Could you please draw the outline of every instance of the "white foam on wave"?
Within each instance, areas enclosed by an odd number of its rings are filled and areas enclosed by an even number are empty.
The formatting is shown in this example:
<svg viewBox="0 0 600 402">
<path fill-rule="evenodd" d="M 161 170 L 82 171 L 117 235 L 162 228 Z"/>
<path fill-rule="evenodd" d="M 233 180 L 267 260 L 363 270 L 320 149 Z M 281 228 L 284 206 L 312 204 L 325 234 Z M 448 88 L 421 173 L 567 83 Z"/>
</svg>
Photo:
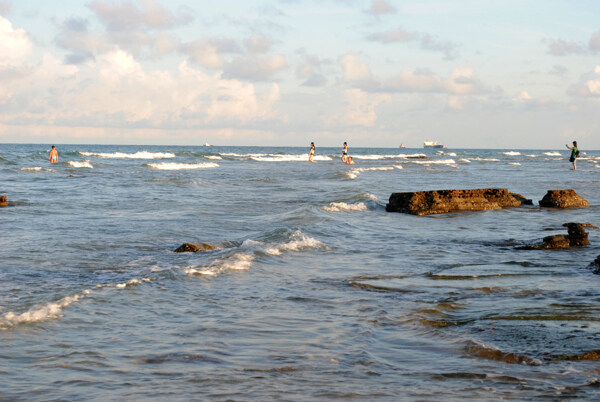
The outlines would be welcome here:
<svg viewBox="0 0 600 402">
<path fill-rule="evenodd" d="M 199 163 L 195 164 L 179 163 L 168 163 L 162 162 L 164 163 L 147 164 L 147 166 L 154 169 L 163 170 L 178 170 L 199 169 L 203 169 L 216 168 L 220 166 L 216 163 Z"/>
<path fill-rule="evenodd" d="M 402 165 L 394 165 L 394 168 L 402 170 L 400 169 L 404 169 Z"/>
<path fill-rule="evenodd" d="M 75 168 L 93 168 L 89 160 L 85 160 L 87 161 L 70 161 L 69 160 L 68 165 Z"/>
<path fill-rule="evenodd" d="M 42 167 L 23 167 L 25 168 L 21 168 L 20 170 L 25 171 L 41 171 L 42 169 Z"/>
<path fill-rule="evenodd" d="M 392 166 L 385 166 L 381 167 L 361 168 L 355 168 L 347 172 L 346 175 L 348 178 L 353 179 L 357 178 L 360 173 L 367 171 L 387 171 L 396 169 L 398 167 Z"/>
<path fill-rule="evenodd" d="M 353 211 L 363 211 L 367 210 L 367 206 L 362 202 L 350 204 L 343 202 L 331 202 L 329 205 L 321 207 L 321 209 L 327 212 L 331 212 L 336 213 L 334 212 Z"/>
<path fill-rule="evenodd" d="M 423 164 L 429 165 L 430 164 L 436 164 L 455 165 L 456 163 L 457 162 L 453 159 L 442 159 L 438 160 L 421 160 L 407 161 L 403 163 Z"/>
<path fill-rule="evenodd" d="M 124 153 L 120 152 L 110 153 L 105 153 L 81 152 L 78 153 L 84 156 L 89 156 L 105 158 L 128 159 L 155 159 L 174 158 L 177 156 L 173 153 L 169 152 L 155 152 L 155 153 L 144 151 L 139 151 L 135 153 Z"/>
<path fill-rule="evenodd" d="M 353 159 L 373 160 L 392 159 L 403 159 L 420 158 L 424 158 L 428 157 L 424 154 L 398 154 L 380 155 L 369 154 L 365 155 L 352 155 Z"/>
<path fill-rule="evenodd" d="M 522 164 L 518 162 L 512 162 L 507 164 L 512 165 L 519 166 Z"/>
<path fill-rule="evenodd" d="M 19 314 L 13 312 L 9 312 L 0 317 L 0 329 L 5 329 L 25 323 L 33 323 L 58 318 L 62 316 L 62 310 L 72 304 L 82 299 L 92 291 L 84 289 L 81 293 L 65 297 L 55 302 L 48 303 L 44 305 L 35 307 L 26 312 Z"/>
<path fill-rule="evenodd" d="M 241 252 L 225 257 L 213 262 L 209 266 L 201 267 L 189 267 L 184 270 L 185 273 L 189 275 L 198 275 L 213 276 L 231 270 L 247 270 L 251 268 L 253 260 L 255 259 L 255 255 L 245 252 Z"/>
<path fill-rule="evenodd" d="M 470 163 L 472 162 L 468 159 L 463 158 L 459 160 L 462 162 L 466 163 Z"/>
<path fill-rule="evenodd" d="M 500 161 L 500 159 L 494 158 L 488 158 L 474 157 L 476 158 L 471 158 L 470 161 L 491 161 L 495 162 Z"/>
<path fill-rule="evenodd" d="M 510 156 L 517 156 L 521 155 L 521 153 L 516 151 L 510 151 L 506 152 L 501 152 L 505 155 Z"/>
<path fill-rule="evenodd" d="M 208 155 L 206 156 L 203 157 L 210 160 L 222 160 L 222 157 L 221 156 L 211 155 Z"/>
<path fill-rule="evenodd" d="M 563 156 L 558 152 L 545 152 L 542 154 L 549 156 Z"/>
<path fill-rule="evenodd" d="M 289 155 L 291 154 L 266 154 L 268 155 L 254 156 L 250 156 L 250 159 L 257 161 L 264 162 L 304 162 L 308 161 L 309 154 Z M 333 159 L 328 156 L 322 155 L 315 155 L 312 160 L 319 161 L 329 161 Z"/>
</svg>

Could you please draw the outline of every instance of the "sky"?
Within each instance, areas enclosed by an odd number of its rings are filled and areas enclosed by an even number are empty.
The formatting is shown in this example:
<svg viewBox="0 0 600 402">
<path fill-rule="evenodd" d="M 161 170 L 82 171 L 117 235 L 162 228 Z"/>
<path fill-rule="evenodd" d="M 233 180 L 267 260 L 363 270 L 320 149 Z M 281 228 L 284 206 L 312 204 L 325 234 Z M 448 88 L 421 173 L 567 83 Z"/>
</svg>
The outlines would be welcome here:
<svg viewBox="0 0 600 402">
<path fill-rule="evenodd" d="M 226 0 L 216 1 L 144 0 L 0 0 L 0 143 L 186 145 L 238 145 L 307 146 L 312 140 L 318 146 L 338 146 L 346 140 L 353 147 L 421 147 L 425 139 L 437 140 L 450 148 L 561 149 L 576 139 L 581 149 L 600 149 L 600 3 L 596 0 L 418 0 Z"/>
</svg>

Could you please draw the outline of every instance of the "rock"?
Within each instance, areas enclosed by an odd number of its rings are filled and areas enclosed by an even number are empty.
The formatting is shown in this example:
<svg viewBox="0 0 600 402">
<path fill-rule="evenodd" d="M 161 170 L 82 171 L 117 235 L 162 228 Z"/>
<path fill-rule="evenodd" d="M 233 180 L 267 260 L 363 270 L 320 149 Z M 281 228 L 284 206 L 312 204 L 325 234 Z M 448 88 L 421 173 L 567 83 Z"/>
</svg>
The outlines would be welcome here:
<svg viewBox="0 0 600 402">
<path fill-rule="evenodd" d="M 562 356 L 558 358 L 552 359 L 558 361 L 566 360 L 570 361 L 575 360 L 600 360 L 600 350 L 594 350 L 589 352 L 578 355 L 572 355 Z"/>
<path fill-rule="evenodd" d="M 177 252 L 199 252 L 203 251 L 214 250 L 215 248 L 216 247 L 206 243 L 184 243 L 174 251 Z"/>
<path fill-rule="evenodd" d="M 570 238 L 566 235 L 553 235 L 551 236 L 547 236 L 543 238 L 542 243 L 523 246 L 517 247 L 518 249 L 525 250 L 555 249 L 565 249 L 570 247 Z"/>
<path fill-rule="evenodd" d="M 517 247 L 517 249 L 526 250 L 555 249 L 564 249 L 572 247 L 581 247 L 590 244 L 588 238 L 588 234 L 585 230 L 585 226 L 583 224 L 575 223 L 567 223 L 568 235 L 557 235 L 547 236 L 543 238 L 542 243 L 535 244 Z"/>
<path fill-rule="evenodd" d="M 594 267 L 594 273 L 596 274 L 600 274 L 600 254 L 590 265 L 593 269 Z"/>
<path fill-rule="evenodd" d="M 568 235 L 570 246 L 575 247 L 579 247 L 591 244 L 588 239 L 588 234 L 585 230 L 585 228 L 582 224 L 576 223 L 568 223 L 567 227 L 568 229 Z"/>
<path fill-rule="evenodd" d="M 8 206 L 8 203 L 7 196 L 0 196 L 0 207 L 4 207 Z"/>
<path fill-rule="evenodd" d="M 586 228 L 589 228 L 598 229 L 599 227 L 593 224 L 589 223 L 579 223 L 579 225 L 581 225 Z M 565 223 L 561 226 L 565 227 L 568 227 L 568 225 L 572 224 L 571 222 L 569 223 Z"/>
<path fill-rule="evenodd" d="M 386 211 L 391 212 L 398 212 L 416 215 L 425 215 L 464 211 L 474 211 L 494 209 L 499 209 L 509 207 L 518 207 L 524 205 L 533 205 L 532 201 L 525 198 L 519 194 L 511 193 L 506 189 L 491 189 L 455 190 L 446 190 L 394 193 L 390 196 L 388 204 L 386 206 Z"/>
<path fill-rule="evenodd" d="M 589 202 L 582 197 L 577 194 L 574 190 L 570 189 L 566 190 L 548 190 L 547 194 L 539 202 L 540 207 L 558 208 L 588 207 L 589 207 Z"/>
</svg>

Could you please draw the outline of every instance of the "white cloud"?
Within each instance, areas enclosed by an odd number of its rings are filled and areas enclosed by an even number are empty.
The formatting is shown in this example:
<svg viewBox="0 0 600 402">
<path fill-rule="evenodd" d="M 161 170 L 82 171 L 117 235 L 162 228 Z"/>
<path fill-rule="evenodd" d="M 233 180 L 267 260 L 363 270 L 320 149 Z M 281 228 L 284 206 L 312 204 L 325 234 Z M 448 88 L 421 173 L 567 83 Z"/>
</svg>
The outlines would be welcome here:
<svg viewBox="0 0 600 402">
<path fill-rule="evenodd" d="M 276 74 L 287 67 L 287 62 L 284 56 L 280 55 L 276 55 L 270 56 L 254 54 L 248 54 L 250 55 L 234 57 L 232 60 L 226 62 L 223 68 L 223 77 L 228 78 L 239 79 L 253 81 L 266 81 L 272 78 Z"/>
<path fill-rule="evenodd" d="M 369 127 L 374 125 L 377 119 L 377 115 L 375 109 L 383 102 L 387 102 L 391 100 L 390 96 L 386 94 L 371 94 L 358 89 L 349 89 L 345 91 L 346 105 L 346 110 L 343 116 L 343 121 L 338 123 L 348 125 L 346 124 L 365 126 Z"/>
<path fill-rule="evenodd" d="M 388 81 L 385 90 L 395 92 L 442 92 L 444 87 L 441 78 L 428 70 L 416 70 L 412 72 L 402 72 Z"/>
<path fill-rule="evenodd" d="M 480 80 L 476 77 L 474 69 L 470 67 L 458 67 L 453 70 L 445 86 L 447 91 L 452 94 L 461 95 L 481 93 L 486 91 Z"/>
<path fill-rule="evenodd" d="M 410 32 L 402 28 L 398 28 L 396 29 L 372 34 L 367 37 L 368 40 L 378 42 L 383 44 L 404 43 L 417 42 L 422 50 L 434 51 L 443 53 L 446 60 L 454 60 L 458 55 L 455 43 L 439 41 L 438 39 L 427 33 L 417 32 Z"/>
<path fill-rule="evenodd" d="M 19 64 L 23 61 L 25 57 L 29 55 L 32 49 L 32 44 L 27 33 L 24 29 L 13 29 L 11 22 L 0 15 L 0 67 Z"/>
<path fill-rule="evenodd" d="M 377 16 L 388 14 L 394 14 L 397 12 L 396 8 L 391 5 L 385 0 L 373 0 L 370 9 L 366 10 L 365 12 L 372 15 Z"/>
<path fill-rule="evenodd" d="M 593 70 L 581 76 L 578 82 L 570 86 L 568 93 L 572 96 L 586 98 L 596 98 L 600 97 L 600 65 L 597 65 Z"/>
<path fill-rule="evenodd" d="M 149 29 L 167 29 L 179 25 L 187 24 L 193 20 L 191 13 L 186 9 L 182 9 L 176 14 L 172 13 L 164 7 L 154 0 L 139 0 L 135 2 L 124 1 L 116 2 L 112 2 L 98 0 L 91 2 L 90 7 L 106 27 L 110 31 L 119 31 L 136 30 L 144 28 Z"/>
</svg>

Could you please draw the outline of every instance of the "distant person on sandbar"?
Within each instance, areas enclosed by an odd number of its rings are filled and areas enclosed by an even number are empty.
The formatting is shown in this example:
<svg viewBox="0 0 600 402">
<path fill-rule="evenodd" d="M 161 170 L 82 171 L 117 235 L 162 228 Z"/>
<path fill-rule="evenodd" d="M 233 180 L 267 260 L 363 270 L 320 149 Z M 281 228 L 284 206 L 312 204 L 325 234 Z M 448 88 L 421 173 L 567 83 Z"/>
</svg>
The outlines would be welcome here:
<svg viewBox="0 0 600 402">
<path fill-rule="evenodd" d="M 342 162 L 346 163 L 347 162 L 348 152 L 347 142 L 344 142 L 343 145 L 342 154 L 341 158 Z"/>
<path fill-rule="evenodd" d="M 52 150 L 51 148 L 49 157 L 50 163 L 56 163 L 58 160 L 58 153 L 55 147 L 56 146 L 52 146 Z"/>
<path fill-rule="evenodd" d="M 565 144 L 567 148 L 571 150 L 572 151 L 570 156 L 569 161 L 572 162 L 573 165 L 573 169 L 576 170 L 576 159 L 579 155 L 580 153 L 577 146 L 577 141 L 573 141 L 573 147 L 569 147 L 568 144 Z"/>
<path fill-rule="evenodd" d="M 315 163 L 314 161 L 315 147 L 314 142 L 311 142 L 311 144 L 309 154 L 309 162 L 314 163 Z"/>
<path fill-rule="evenodd" d="M 345 163 L 351 165 L 351 164 L 355 164 L 355 162 L 353 160 L 352 156 L 347 156 L 347 159 Z"/>
</svg>

